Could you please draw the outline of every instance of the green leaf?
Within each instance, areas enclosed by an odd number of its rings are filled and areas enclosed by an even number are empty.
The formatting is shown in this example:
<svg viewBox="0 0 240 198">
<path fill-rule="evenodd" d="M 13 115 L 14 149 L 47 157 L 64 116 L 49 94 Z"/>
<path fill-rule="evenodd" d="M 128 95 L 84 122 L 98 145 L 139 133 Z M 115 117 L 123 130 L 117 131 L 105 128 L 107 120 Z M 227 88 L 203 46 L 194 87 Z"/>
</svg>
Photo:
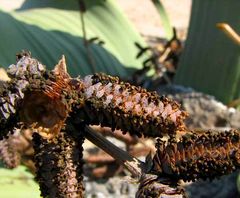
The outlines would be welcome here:
<svg viewBox="0 0 240 198">
<path fill-rule="evenodd" d="M 166 37 L 168 40 L 172 38 L 173 36 L 173 28 L 171 24 L 170 20 L 166 11 L 163 5 L 160 0 L 152 0 L 152 1 L 156 8 L 161 18 L 161 19 L 163 26 L 166 36 Z"/>
<path fill-rule="evenodd" d="M 238 174 L 237 181 L 237 187 L 239 194 L 240 192 L 240 174 Z"/>
<path fill-rule="evenodd" d="M 83 44 L 79 7 L 77 0 L 45 0 L 41 1 L 37 0 L 26 1 L 22 8 L 17 11 L 9 13 L 0 12 L 0 51 L 0 64 L 6 66 L 16 61 L 14 55 L 22 49 L 27 49 L 31 51 L 33 56 L 36 57 L 51 68 L 55 65 L 62 54 L 66 55 L 67 62 L 69 66 L 69 71 L 71 75 L 75 76 L 79 74 L 84 75 L 93 73 L 88 60 L 85 48 Z M 88 39 L 96 37 L 105 42 L 103 47 L 94 43 L 90 45 L 90 54 L 96 65 L 96 71 L 100 71 L 115 75 L 119 75 L 126 78 L 135 69 L 141 68 L 143 58 L 138 61 L 135 57 L 138 51 L 133 42 L 137 42 L 146 47 L 146 45 L 142 38 L 134 29 L 122 12 L 118 8 L 113 0 L 86 0 L 87 11 L 84 15 Z"/>
<path fill-rule="evenodd" d="M 225 103 L 228 103 L 232 100 L 240 97 L 240 47 L 231 40 L 221 31 L 216 26 L 217 23 L 224 22 L 228 23 L 238 32 L 240 32 L 240 17 L 239 13 L 240 1 L 232 0 L 224 1 L 226 0 L 193 0 L 190 24 L 186 45 L 180 60 L 179 67 L 176 75 L 175 82 L 183 85 L 192 87 L 197 90 L 213 95 L 219 100 Z"/>
<path fill-rule="evenodd" d="M 34 176 L 30 173 L 27 171 L 26 167 L 22 166 L 19 166 L 18 168 L 11 170 L 0 167 L 0 197 L 7 198 L 15 198 L 13 197 L 20 198 L 24 198 L 29 197 L 36 198 L 40 197 L 40 193 L 38 184 L 34 181 Z"/>
</svg>

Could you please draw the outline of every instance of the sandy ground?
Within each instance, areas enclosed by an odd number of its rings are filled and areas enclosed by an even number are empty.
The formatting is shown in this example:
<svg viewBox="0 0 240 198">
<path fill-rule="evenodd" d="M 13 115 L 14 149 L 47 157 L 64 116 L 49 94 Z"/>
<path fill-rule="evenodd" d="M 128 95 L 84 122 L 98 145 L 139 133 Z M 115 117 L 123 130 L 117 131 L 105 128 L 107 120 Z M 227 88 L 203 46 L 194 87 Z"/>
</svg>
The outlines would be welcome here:
<svg viewBox="0 0 240 198">
<path fill-rule="evenodd" d="M 164 37 L 164 31 L 161 23 L 161 19 L 151 1 L 152 0 L 116 0 L 128 17 L 133 23 L 138 31 L 143 35 L 148 36 Z M 181 32 L 185 33 L 187 29 L 190 15 L 191 4 L 191 0 L 161 0 L 166 9 L 171 21 L 172 25 L 178 29 L 181 35 Z M 0 8 L 4 10 L 12 10 L 20 6 L 24 0 L 0 0 Z"/>
<path fill-rule="evenodd" d="M 24 0 L 0 0 L 0 9 L 2 9 L 8 11 L 18 8 L 21 6 L 22 2 L 24 2 Z"/>
<path fill-rule="evenodd" d="M 151 36 L 164 37 L 164 31 L 162 27 L 161 19 L 155 8 L 153 4 L 150 0 L 116 0 L 125 12 L 130 20 L 132 21 L 140 33 L 144 35 Z M 189 21 L 191 8 L 191 0 L 161 0 L 169 16 L 171 23 L 175 27 L 181 32 L 185 33 L 187 29 Z"/>
</svg>

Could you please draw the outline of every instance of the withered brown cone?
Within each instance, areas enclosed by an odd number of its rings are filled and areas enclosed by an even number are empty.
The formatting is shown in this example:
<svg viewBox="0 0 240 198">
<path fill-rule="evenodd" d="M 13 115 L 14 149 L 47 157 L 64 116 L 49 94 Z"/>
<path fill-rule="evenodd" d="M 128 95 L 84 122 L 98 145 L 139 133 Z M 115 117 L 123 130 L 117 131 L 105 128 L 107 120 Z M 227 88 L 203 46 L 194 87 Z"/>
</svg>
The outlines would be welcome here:
<svg viewBox="0 0 240 198">
<path fill-rule="evenodd" d="M 28 167 L 29 170 L 33 173 L 35 173 L 35 167 L 33 162 L 34 150 L 33 152 L 32 141 L 32 131 L 30 130 L 15 130 L 13 135 L 11 135 L 7 138 L 5 138 L 1 141 L 0 142 L 0 157 L 4 163 L 7 168 L 14 168 L 21 164 L 23 164 Z"/>
<path fill-rule="evenodd" d="M 182 137 L 179 141 L 175 141 L 171 140 L 167 143 L 160 140 L 160 138 L 156 144 L 156 153 L 153 159 L 152 173 L 162 176 L 168 177 L 176 180 L 181 179 L 185 181 L 194 181 L 198 179 L 213 179 L 222 175 L 228 174 L 240 167 L 240 155 L 239 151 L 240 145 L 240 132 L 235 130 L 230 131 L 221 132 L 219 133 L 209 132 L 200 135 L 196 134 L 188 134 Z"/>
<path fill-rule="evenodd" d="M 16 168 L 20 163 L 20 156 L 16 149 L 15 148 L 8 139 L 4 139 L 0 141 L 0 161 L 2 161 L 4 165 L 8 168 L 13 169 L 11 168 Z"/>
<path fill-rule="evenodd" d="M 112 129 L 120 129 L 125 132 L 128 132 L 133 135 L 152 137 L 161 137 L 166 134 L 171 135 L 175 135 L 176 131 L 180 131 L 184 129 L 184 125 L 183 121 L 186 116 L 185 112 L 180 110 L 177 103 L 165 97 L 161 97 L 154 92 L 149 92 L 142 88 L 133 86 L 128 83 L 121 82 L 117 77 L 114 77 L 103 74 L 96 74 L 94 75 L 86 76 L 82 82 L 82 90 L 84 99 L 84 103 L 83 107 L 79 109 L 79 117 L 81 117 L 89 124 L 100 124 L 104 126 L 112 127 Z"/>
<path fill-rule="evenodd" d="M 10 81 L 6 82 L 3 87 L 0 88 L 0 129 L 1 133 L 0 138 L 1 139 L 6 136 L 13 131 L 12 129 L 17 126 L 20 120 L 19 115 L 20 103 L 24 97 L 24 93 L 25 89 L 29 86 L 30 82 L 36 79 L 39 79 L 45 71 L 45 67 L 35 59 L 31 58 L 28 53 L 24 53 L 24 55 L 20 55 L 16 65 L 10 65 L 7 71 L 8 76 L 10 77 Z"/>
<path fill-rule="evenodd" d="M 36 132 L 33 136 L 33 144 L 35 152 L 35 165 L 37 169 L 36 178 L 39 183 L 41 191 L 41 195 L 44 197 L 55 198 L 57 197 L 62 198 L 82 198 L 84 189 L 82 182 L 82 175 L 81 177 L 83 163 L 82 158 L 82 140 L 77 140 L 67 134 L 61 131 L 59 134 L 52 139 L 49 140 L 42 137 Z"/>
<path fill-rule="evenodd" d="M 22 92 L 25 86 L 24 81 L 23 83 L 21 79 L 20 81 L 13 80 L 13 81 L 5 83 L 3 87 L 0 87 L 0 131 L 1 131 L 0 135 L 0 139 L 2 139 L 10 134 L 12 134 L 14 130 L 13 131 L 14 127 L 18 127 L 18 124 L 20 120 L 19 115 L 19 109 L 18 105 L 19 101 L 23 98 L 23 92 Z"/>
<path fill-rule="evenodd" d="M 146 175 L 145 178 L 140 181 L 140 184 L 138 190 L 136 194 L 136 198 L 179 198 L 186 198 L 187 196 L 184 190 L 184 189 L 181 188 L 177 186 L 174 187 L 167 184 L 163 184 L 165 183 L 159 179 L 156 175 Z"/>
<path fill-rule="evenodd" d="M 41 132 L 42 135 L 49 138 L 57 135 L 63 126 L 68 114 L 71 110 L 71 106 L 75 101 L 74 88 L 70 81 L 71 80 L 66 70 L 65 60 L 64 55 L 53 71 L 43 73 L 41 79 L 29 79 L 30 84 L 27 88 L 24 93 L 24 98 L 21 103 L 21 107 L 20 116 L 22 122 L 26 125 L 34 128 Z"/>
</svg>

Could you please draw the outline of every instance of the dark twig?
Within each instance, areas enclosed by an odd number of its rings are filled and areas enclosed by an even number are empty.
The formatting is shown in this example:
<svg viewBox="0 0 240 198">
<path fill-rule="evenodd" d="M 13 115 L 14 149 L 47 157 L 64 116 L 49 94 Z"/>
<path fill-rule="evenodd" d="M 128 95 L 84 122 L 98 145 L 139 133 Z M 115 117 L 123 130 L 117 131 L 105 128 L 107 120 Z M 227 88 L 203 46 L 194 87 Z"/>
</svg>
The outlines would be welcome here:
<svg viewBox="0 0 240 198">
<path fill-rule="evenodd" d="M 145 164 L 136 158 L 133 157 L 126 152 L 116 146 L 109 141 L 101 135 L 95 132 L 91 127 L 87 126 L 85 128 L 85 137 L 100 148 L 117 160 L 117 161 L 123 165 L 131 172 L 132 176 L 139 179 L 145 174 L 146 170 Z"/>
<path fill-rule="evenodd" d="M 82 28 L 83 40 L 86 51 L 86 54 L 93 73 L 96 72 L 95 62 L 93 56 L 89 47 L 89 42 L 87 38 L 86 26 L 85 25 L 84 14 L 86 11 L 86 6 L 84 0 L 78 0 L 79 4 L 80 14 L 81 26 Z"/>
</svg>

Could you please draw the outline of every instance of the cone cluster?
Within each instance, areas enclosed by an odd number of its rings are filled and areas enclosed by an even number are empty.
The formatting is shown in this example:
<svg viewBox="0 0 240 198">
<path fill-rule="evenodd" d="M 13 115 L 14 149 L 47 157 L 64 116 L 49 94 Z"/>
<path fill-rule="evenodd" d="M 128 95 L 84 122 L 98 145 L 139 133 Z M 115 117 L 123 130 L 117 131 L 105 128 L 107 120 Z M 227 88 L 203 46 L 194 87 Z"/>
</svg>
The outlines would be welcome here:
<svg viewBox="0 0 240 198">
<path fill-rule="evenodd" d="M 121 129 L 124 133 L 128 132 L 132 135 L 151 137 L 161 137 L 166 134 L 170 137 L 167 143 L 158 138 L 156 145 L 156 152 L 153 158 L 150 173 L 158 176 L 143 182 L 142 187 L 139 191 L 139 197 L 158 197 L 167 190 L 158 179 L 162 177 L 175 181 L 182 179 L 186 181 L 194 181 L 198 179 L 212 179 L 231 172 L 240 167 L 240 132 L 232 130 L 220 133 L 208 132 L 200 135 L 194 133 L 186 134 L 177 140 L 175 136 L 177 132 L 185 131 L 184 119 L 187 115 L 176 102 L 165 97 L 161 97 L 155 92 L 150 92 L 140 87 L 133 86 L 128 83 L 120 81 L 119 78 L 106 75 L 101 73 L 87 76 L 83 79 L 77 78 L 72 78 L 67 74 L 64 56 L 52 72 L 46 71 L 44 66 L 35 59 L 31 58 L 28 53 L 18 56 L 18 63 L 9 67 L 8 74 L 11 79 L 0 90 L 0 139 L 5 138 L 21 122 L 39 131 L 33 135 L 33 143 L 35 151 L 35 159 L 37 171 L 36 176 L 40 186 L 43 197 L 83 197 L 82 172 L 82 147 L 84 131 L 72 133 L 73 126 L 89 124 L 93 125 L 98 124 L 116 129 Z M 0 144 L 0 153 L 4 162 L 10 167 L 14 167 L 17 163 L 17 159 L 4 139 Z M 48 137 L 49 133 L 54 135 Z"/>
</svg>

